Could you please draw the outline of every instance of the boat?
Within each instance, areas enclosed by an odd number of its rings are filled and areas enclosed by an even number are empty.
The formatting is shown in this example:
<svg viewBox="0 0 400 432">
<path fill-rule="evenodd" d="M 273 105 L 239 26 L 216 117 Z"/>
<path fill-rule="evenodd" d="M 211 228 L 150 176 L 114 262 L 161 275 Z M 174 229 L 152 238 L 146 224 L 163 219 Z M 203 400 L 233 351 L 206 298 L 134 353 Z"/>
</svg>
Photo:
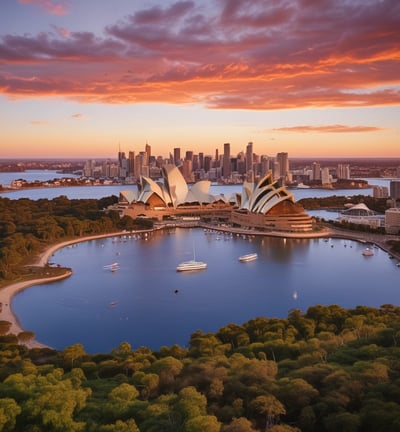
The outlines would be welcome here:
<svg viewBox="0 0 400 432">
<path fill-rule="evenodd" d="M 242 262 L 247 262 L 252 261 L 257 259 L 258 257 L 257 253 L 248 253 L 250 254 L 246 254 L 239 257 L 239 261 Z"/>
<path fill-rule="evenodd" d="M 176 269 L 179 272 L 189 271 L 193 271 L 202 270 L 207 268 L 207 263 L 200 261 L 191 260 L 189 261 L 183 262 L 178 265 Z"/>
<path fill-rule="evenodd" d="M 117 262 L 103 266 L 104 271 L 105 270 L 108 270 L 113 272 L 119 270 L 119 264 Z"/>
<path fill-rule="evenodd" d="M 369 248 L 365 248 L 363 252 L 361 253 L 365 256 L 372 256 L 374 255 L 373 251 Z"/>
<path fill-rule="evenodd" d="M 193 245 L 193 259 L 188 261 L 183 262 L 178 265 L 176 269 L 178 272 L 193 271 L 203 270 L 207 268 L 207 263 L 206 263 L 202 261 L 196 261 L 195 250 L 194 243 Z"/>
</svg>

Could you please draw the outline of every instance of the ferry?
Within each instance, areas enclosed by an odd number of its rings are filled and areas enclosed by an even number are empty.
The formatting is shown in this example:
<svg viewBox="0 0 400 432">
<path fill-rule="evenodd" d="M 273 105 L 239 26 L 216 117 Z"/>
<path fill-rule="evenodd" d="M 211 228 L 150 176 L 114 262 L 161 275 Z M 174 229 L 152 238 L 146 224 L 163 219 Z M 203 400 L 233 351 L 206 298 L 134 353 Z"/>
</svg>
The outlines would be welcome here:
<svg viewBox="0 0 400 432">
<path fill-rule="evenodd" d="M 179 272 L 190 271 L 194 271 L 203 270 L 207 268 L 207 263 L 200 261 L 191 260 L 189 261 L 183 262 L 178 265 L 176 269 Z"/>
<path fill-rule="evenodd" d="M 257 253 L 248 253 L 250 254 L 246 254 L 239 257 L 239 261 L 242 262 L 247 262 L 252 261 L 257 259 L 258 257 Z"/>
</svg>

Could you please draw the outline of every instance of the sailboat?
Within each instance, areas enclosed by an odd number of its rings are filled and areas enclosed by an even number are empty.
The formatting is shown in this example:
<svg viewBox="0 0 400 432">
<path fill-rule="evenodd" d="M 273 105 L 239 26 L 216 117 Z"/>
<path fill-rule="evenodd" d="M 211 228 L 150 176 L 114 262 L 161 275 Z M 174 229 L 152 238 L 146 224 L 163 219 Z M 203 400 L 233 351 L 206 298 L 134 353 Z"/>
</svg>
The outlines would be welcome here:
<svg viewBox="0 0 400 432">
<path fill-rule="evenodd" d="M 177 272 L 194 271 L 203 270 L 207 268 L 207 263 L 206 263 L 202 261 L 196 261 L 195 254 L 195 250 L 193 245 L 193 259 L 191 260 L 180 263 L 176 268 Z"/>
</svg>

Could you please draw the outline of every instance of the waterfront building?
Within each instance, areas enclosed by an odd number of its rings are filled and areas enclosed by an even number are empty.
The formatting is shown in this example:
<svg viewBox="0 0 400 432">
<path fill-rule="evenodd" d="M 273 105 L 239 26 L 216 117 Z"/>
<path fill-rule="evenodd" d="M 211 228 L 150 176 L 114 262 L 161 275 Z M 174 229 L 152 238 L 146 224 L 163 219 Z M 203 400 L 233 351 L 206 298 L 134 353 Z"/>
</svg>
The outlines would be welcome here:
<svg viewBox="0 0 400 432">
<path fill-rule="evenodd" d="M 400 180 L 391 180 L 390 183 L 390 197 L 395 200 L 400 200 Z"/>
<path fill-rule="evenodd" d="M 87 160 L 85 163 L 83 170 L 83 175 L 86 177 L 92 177 L 93 175 L 96 164 L 95 160 Z"/>
<path fill-rule="evenodd" d="M 350 179 L 350 165 L 348 164 L 338 164 L 337 171 L 337 178 L 340 179 Z"/>
<path fill-rule="evenodd" d="M 332 179 L 328 167 L 324 167 L 321 171 L 321 181 L 323 186 L 326 187 L 330 187 L 332 182 Z"/>
<path fill-rule="evenodd" d="M 376 198 L 388 198 L 389 194 L 389 191 L 387 187 L 383 186 L 373 186 L 373 197 Z"/>
<path fill-rule="evenodd" d="M 385 215 L 378 214 L 378 213 L 370 209 L 363 203 L 359 203 L 342 212 L 339 216 L 339 222 L 344 222 L 358 224 L 362 225 L 366 225 L 372 228 L 384 227 L 385 223 Z"/>
<path fill-rule="evenodd" d="M 172 217 L 198 217 L 205 221 L 217 220 L 252 229 L 271 231 L 310 232 L 313 228 L 313 221 L 300 204 L 296 203 L 292 194 L 288 192 L 284 186 L 279 186 L 278 182 L 274 181 L 271 173 L 264 177 L 258 182 L 244 182 L 241 194 L 233 194 L 230 198 L 222 194 L 216 195 L 209 194 L 210 181 L 200 181 L 194 184 L 189 188 L 180 170 L 175 165 L 164 165 L 162 169 L 163 182 L 156 182 L 148 177 L 142 176 L 138 185 L 138 196 L 134 199 L 133 194 L 121 193 L 118 204 L 112 208 L 119 211 L 121 215 L 128 215 L 134 218 L 145 215 L 147 217 L 161 220 Z"/>
<path fill-rule="evenodd" d="M 387 234 L 394 234 L 396 235 L 400 234 L 400 208 L 391 208 L 385 211 L 385 229 Z"/>
<path fill-rule="evenodd" d="M 312 167 L 312 180 L 317 181 L 321 181 L 321 167 L 320 163 L 316 162 L 313 162 Z"/>
</svg>

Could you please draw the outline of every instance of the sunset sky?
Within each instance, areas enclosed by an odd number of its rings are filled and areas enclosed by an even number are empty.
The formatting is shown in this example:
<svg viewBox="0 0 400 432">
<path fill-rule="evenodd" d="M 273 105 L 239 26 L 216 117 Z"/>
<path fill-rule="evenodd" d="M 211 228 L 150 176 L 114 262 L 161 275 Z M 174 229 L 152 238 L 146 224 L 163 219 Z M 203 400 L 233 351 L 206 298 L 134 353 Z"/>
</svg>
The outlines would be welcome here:
<svg viewBox="0 0 400 432">
<path fill-rule="evenodd" d="M 250 140 L 256 153 L 272 156 L 281 151 L 288 152 L 290 157 L 400 157 L 400 0 L 194 0 L 190 1 L 142 0 L 0 0 L 0 158 L 44 157 L 115 158 L 120 147 L 122 151 L 143 151 L 146 142 L 152 146 L 152 154 L 167 157 L 174 147 L 212 155 L 230 141 L 232 155 L 242 151 Z"/>
</svg>

